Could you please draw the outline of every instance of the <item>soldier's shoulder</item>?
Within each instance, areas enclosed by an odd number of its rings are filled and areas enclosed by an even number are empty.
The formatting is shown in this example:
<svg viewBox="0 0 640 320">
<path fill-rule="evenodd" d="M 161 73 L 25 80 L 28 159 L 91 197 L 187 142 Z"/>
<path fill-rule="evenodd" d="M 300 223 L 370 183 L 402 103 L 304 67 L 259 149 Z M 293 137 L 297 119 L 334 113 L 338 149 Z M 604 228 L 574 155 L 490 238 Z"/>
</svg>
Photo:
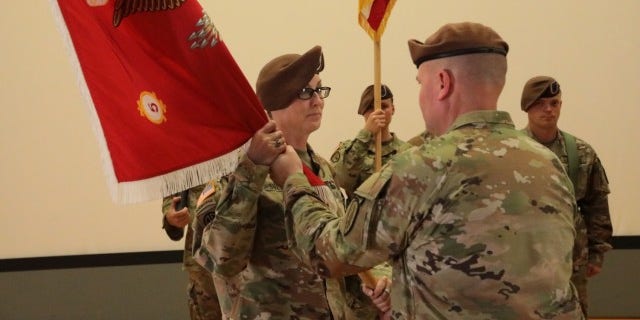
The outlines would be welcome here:
<svg viewBox="0 0 640 320">
<path fill-rule="evenodd" d="M 584 139 L 570 133 L 567 133 L 574 137 L 576 145 L 576 148 L 580 158 L 586 158 L 593 159 L 597 158 L 597 154 L 594 148 L 585 140 Z"/>
<path fill-rule="evenodd" d="M 596 152 L 592 145 L 583 139 L 576 137 L 576 145 L 579 151 L 586 152 L 584 153 L 596 154 Z"/>
<path fill-rule="evenodd" d="M 332 163 L 338 162 L 343 158 L 342 156 L 345 152 L 347 148 L 352 142 L 352 140 L 346 140 L 339 142 L 332 155 L 330 159 Z"/>
</svg>

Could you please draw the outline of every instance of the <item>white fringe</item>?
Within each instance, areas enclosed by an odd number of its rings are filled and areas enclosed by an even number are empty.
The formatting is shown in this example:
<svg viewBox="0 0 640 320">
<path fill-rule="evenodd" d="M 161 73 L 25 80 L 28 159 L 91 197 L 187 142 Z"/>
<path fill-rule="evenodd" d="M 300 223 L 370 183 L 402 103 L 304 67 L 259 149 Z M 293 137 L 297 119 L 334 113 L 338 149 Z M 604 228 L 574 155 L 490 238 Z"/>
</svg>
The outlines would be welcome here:
<svg viewBox="0 0 640 320">
<path fill-rule="evenodd" d="M 111 197 L 116 204 L 130 204 L 155 200 L 210 181 L 221 177 L 235 170 L 240 156 L 246 153 L 250 140 L 238 148 L 222 156 L 163 175 L 133 182 L 124 182 L 118 183 L 114 172 L 110 154 L 97 112 L 83 74 L 72 40 L 65 23 L 57 0 L 50 0 L 54 18 L 59 31 L 67 47 L 71 64 L 77 76 L 77 82 L 86 105 L 92 129 L 97 139 L 100 152 L 102 165 Z"/>
<path fill-rule="evenodd" d="M 128 204 L 135 203 L 157 199 L 206 183 L 214 179 L 218 179 L 223 176 L 232 172 L 236 169 L 240 157 L 245 154 L 251 139 L 240 147 L 222 156 L 163 175 L 133 182 L 125 182 L 117 183 L 116 189 L 109 191 L 116 192 L 115 198 L 112 192 L 112 197 L 115 202 L 121 204 Z"/>
</svg>

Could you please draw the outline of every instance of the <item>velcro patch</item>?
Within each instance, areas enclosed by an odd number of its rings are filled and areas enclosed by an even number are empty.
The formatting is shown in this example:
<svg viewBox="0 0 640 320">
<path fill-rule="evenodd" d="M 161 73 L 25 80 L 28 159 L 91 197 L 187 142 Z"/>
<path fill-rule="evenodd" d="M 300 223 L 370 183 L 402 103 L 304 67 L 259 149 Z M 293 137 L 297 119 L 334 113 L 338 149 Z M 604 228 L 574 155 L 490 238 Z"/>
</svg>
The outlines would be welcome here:
<svg viewBox="0 0 640 320">
<path fill-rule="evenodd" d="M 216 189 L 213 181 L 210 181 L 205 187 L 201 193 L 197 201 L 197 207 L 200 207 L 203 202 L 210 196 L 213 195 Z"/>
</svg>

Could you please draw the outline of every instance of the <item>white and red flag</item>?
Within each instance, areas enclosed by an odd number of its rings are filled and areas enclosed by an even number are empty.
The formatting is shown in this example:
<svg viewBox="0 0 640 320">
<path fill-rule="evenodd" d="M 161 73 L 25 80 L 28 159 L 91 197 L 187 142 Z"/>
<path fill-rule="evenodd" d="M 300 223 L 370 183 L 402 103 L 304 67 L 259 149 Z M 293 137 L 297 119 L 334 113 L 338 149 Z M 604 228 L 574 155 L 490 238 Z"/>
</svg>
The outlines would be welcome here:
<svg viewBox="0 0 640 320">
<path fill-rule="evenodd" d="M 358 7 L 359 11 L 358 22 L 373 40 L 380 40 L 386 26 L 387 20 L 389 17 L 392 9 L 395 4 L 396 0 L 359 0 L 359 5 Z"/>
<path fill-rule="evenodd" d="M 60 29 L 68 42 L 74 64 L 77 68 L 80 87 L 89 107 L 90 119 L 95 130 L 113 200 L 118 203 L 131 203 L 156 199 L 203 183 L 232 171 L 236 166 L 238 157 L 255 131 L 267 123 L 267 117 L 253 90 L 228 50 L 211 18 L 196 0 L 52 0 L 52 5 L 59 18 Z"/>
</svg>

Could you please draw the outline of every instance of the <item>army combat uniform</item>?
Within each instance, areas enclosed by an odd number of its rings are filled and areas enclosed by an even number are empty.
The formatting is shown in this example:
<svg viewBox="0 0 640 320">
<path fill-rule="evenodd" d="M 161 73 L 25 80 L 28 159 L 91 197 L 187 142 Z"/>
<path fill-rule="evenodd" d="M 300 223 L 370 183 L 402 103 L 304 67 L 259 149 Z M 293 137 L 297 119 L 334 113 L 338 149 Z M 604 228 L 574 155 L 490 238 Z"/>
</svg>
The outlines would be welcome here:
<svg viewBox="0 0 640 320">
<path fill-rule="evenodd" d="M 477 111 L 463 114 L 456 119 L 447 133 L 418 148 L 414 148 L 395 157 L 383 169 L 364 182 L 356 192 L 344 218 L 335 217 L 313 192 L 304 176 L 297 173 L 290 176 L 283 187 L 285 195 L 287 234 L 294 238 L 299 251 L 307 253 L 305 260 L 320 272 L 333 276 L 357 271 L 390 259 L 393 265 L 392 302 L 391 318 L 396 319 L 583 319 L 575 288 L 570 282 L 575 234 L 574 223 L 577 208 L 570 181 L 557 158 L 546 148 L 515 129 L 508 113 L 497 111 Z"/>
<path fill-rule="evenodd" d="M 375 171 L 375 136 L 368 130 L 362 129 L 353 140 L 342 141 L 330 159 L 336 172 L 336 181 L 340 187 L 344 188 L 349 199 L 352 198 L 354 190 Z M 382 164 L 386 163 L 395 155 L 411 147 L 412 146 L 399 139 L 394 133 L 391 133 L 392 139 L 382 143 L 381 156 Z"/>
<path fill-rule="evenodd" d="M 433 134 L 432 134 L 427 130 L 424 131 L 408 140 L 407 143 L 414 146 L 420 146 L 427 142 L 428 141 L 433 138 Z"/>
<path fill-rule="evenodd" d="M 587 283 L 586 267 L 587 263 L 602 267 L 604 259 L 604 253 L 612 249 L 611 243 L 612 231 L 608 201 L 609 187 L 605 171 L 594 149 L 585 140 L 575 137 L 575 145 L 577 153 L 578 165 L 574 187 L 578 207 L 583 223 L 578 224 L 583 228 L 577 232 L 580 238 L 576 241 L 588 249 L 583 251 L 583 255 L 576 263 L 577 269 L 572 280 L 578 290 L 581 304 L 586 311 L 588 306 Z M 545 145 L 559 157 L 566 171 L 569 172 L 569 162 L 567 148 L 563 134 L 559 134 L 551 143 Z M 529 136 L 535 138 L 530 130 L 526 128 L 522 130 Z"/>
<path fill-rule="evenodd" d="M 201 185 L 189 189 L 187 206 L 191 216 L 187 231 L 185 236 L 183 228 L 177 228 L 169 224 L 165 217 L 163 220 L 163 227 L 170 238 L 175 241 L 179 240 L 185 237 L 185 242 L 183 257 L 183 269 L 187 271 L 189 277 L 189 281 L 187 290 L 188 296 L 188 302 L 190 313 L 190 319 L 195 320 L 217 320 L 222 319 L 221 312 L 213 282 L 210 273 L 196 262 L 192 255 L 193 232 L 191 227 L 196 210 L 196 202 L 205 185 Z M 173 196 L 163 198 L 162 211 L 165 215 L 172 204 Z"/>
<path fill-rule="evenodd" d="M 377 310 L 368 297 L 362 293 L 358 276 L 335 279 L 324 279 L 303 264 L 289 248 L 285 231 L 282 191 L 269 177 L 269 167 L 255 164 L 244 155 L 235 172 L 226 179 L 220 180 L 220 189 L 204 200 L 197 211 L 198 221 L 210 222 L 203 228 L 202 247 L 197 248 L 200 262 L 212 271 L 221 297 L 221 306 L 226 319 L 376 319 Z M 333 180 L 333 173 L 328 162 L 315 155 L 309 148 L 309 152 L 299 153 L 303 160 L 325 184 L 315 191 L 323 195 L 323 201 L 337 214 L 344 215 L 344 200 Z M 206 219 L 199 218 L 208 215 Z"/>
</svg>

